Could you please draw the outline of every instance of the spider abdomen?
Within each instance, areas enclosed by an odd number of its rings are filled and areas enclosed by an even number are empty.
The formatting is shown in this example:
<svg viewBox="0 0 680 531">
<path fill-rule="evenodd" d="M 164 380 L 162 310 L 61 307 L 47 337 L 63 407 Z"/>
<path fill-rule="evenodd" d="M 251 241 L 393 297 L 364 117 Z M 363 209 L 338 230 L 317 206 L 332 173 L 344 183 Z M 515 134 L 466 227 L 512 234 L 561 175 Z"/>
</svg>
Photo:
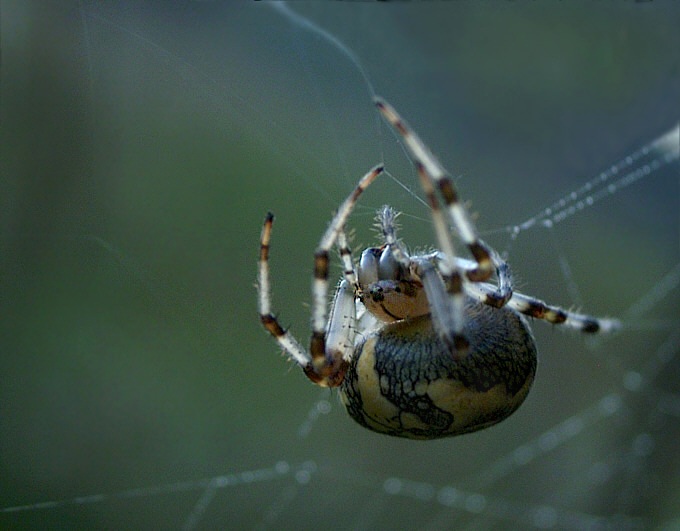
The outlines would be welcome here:
<svg viewBox="0 0 680 531">
<path fill-rule="evenodd" d="M 519 407 L 526 397 L 533 381 L 537 363 L 537 353 L 533 337 L 524 318 L 509 308 L 495 309 L 468 298 L 466 302 L 466 323 L 464 332 L 470 343 L 468 355 L 458 360 L 434 329 L 429 315 L 384 325 L 357 346 L 341 388 L 341 396 L 349 414 L 360 424 L 374 431 L 395 436 L 418 439 L 431 439 L 461 434 L 485 428 L 506 418 Z"/>
</svg>

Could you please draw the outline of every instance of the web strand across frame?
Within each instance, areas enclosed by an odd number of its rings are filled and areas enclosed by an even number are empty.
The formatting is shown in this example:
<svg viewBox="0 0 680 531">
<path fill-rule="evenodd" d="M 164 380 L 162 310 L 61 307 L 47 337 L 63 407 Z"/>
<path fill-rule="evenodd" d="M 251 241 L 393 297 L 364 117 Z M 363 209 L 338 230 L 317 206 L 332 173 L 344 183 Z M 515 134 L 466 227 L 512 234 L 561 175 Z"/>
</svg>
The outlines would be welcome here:
<svg viewBox="0 0 680 531">
<path fill-rule="evenodd" d="M 513 236 L 538 224 L 548 227 L 564 221 L 579 212 L 639 181 L 650 177 L 653 173 L 679 160 L 680 154 L 680 123 L 673 128 L 624 158 L 595 177 L 530 218 L 511 227 Z"/>
</svg>

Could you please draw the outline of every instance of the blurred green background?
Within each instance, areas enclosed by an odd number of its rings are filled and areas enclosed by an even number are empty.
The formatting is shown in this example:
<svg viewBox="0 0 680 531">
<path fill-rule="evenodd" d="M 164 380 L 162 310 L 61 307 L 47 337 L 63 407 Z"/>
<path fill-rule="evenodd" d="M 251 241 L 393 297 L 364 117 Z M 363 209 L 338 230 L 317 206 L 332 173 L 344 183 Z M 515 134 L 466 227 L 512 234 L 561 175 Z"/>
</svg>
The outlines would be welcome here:
<svg viewBox="0 0 680 531">
<path fill-rule="evenodd" d="M 511 240 L 505 229 L 527 219 L 676 124 L 680 116 L 680 8 L 671 2 L 601 3 L 293 4 L 288 14 L 270 5 L 200 2 L 1 2 L 0 282 L 0 529 L 245 528 L 430 528 L 582 527 L 590 523 L 670 527 L 680 516 L 680 463 L 677 452 L 680 361 L 677 268 L 680 258 L 678 166 L 676 162 L 547 231 L 536 227 Z M 525 405 L 510 420 L 483 432 L 431 443 L 394 440 L 363 430 L 348 418 L 333 393 L 312 386 L 259 328 L 254 285 L 260 225 L 268 209 L 277 214 L 272 253 L 274 303 L 283 322 L 306 342 L 312 252 L 334 209 L 368 168 L 384 160 L 390 172 L 367 192 L 352 221 L 357 249 L 374 242 L 373 211 L 386 202 L 403 211 L 401 235 L 411 247 L 434 244 L 427 208 L 418 200 L 417 180 L 400 146 L 373 110 L 366 77 L 408 119 L 452 173 L 486 240 L 507 254 L 523 292 L 595 314 L 625 316 L 640 298 L 651 297 L 648 309 L 617 337 L 593 342 L 537 322 L 534 327 L 541 355 L 538 379 Z M 202 489 L 172 485 L 233 473 L 235 485 L 219 490 L 194 521 Z M 486 504 L 447 510 L 430 491 L 448 486 L 480 494 Z M 534 440 L 573 420 L 584 429 L 527 457 Z M 96 503 L 74 502 L 46 509 L 33 504 L 97 494 L 114 495 Z M 612 392 L 619 400 L 615 415 L 587 416 Z M 660 374 L 636 387 L 636 376 L 665 354 Z M 389 495 L 392 477 L 418 482 L 422 488 Z M 510 461 L 512 473 L 486 483 L 494 463 Z M 277 475 L 237 476 L 244 471 L 267 470 L 285 460 Z M 670 271 L 676 273 L 657 298 L 654 289 Z M 559 517 L 535 518 L 535 508 L 551 508 Z M 305 434 L 307 416 L 329 405 Z M 159 485 L 162 490 L 129 492 Z"/>
</svg>

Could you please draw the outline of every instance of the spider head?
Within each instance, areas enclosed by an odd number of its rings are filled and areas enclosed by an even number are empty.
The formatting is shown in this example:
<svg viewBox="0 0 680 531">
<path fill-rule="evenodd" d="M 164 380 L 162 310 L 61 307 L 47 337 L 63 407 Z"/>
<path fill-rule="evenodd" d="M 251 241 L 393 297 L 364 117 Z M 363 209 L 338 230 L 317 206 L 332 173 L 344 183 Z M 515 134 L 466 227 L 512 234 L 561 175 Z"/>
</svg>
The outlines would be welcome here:
<svg viewBox="0 0 680 531">
<path fill-rule="evenodd" d="M 363 251 L 357 270 L 357 274 L 359 286 L 358 297 L 368 311 L 383 322 L 393 322 L 422 315 L 428 314 L 430 310 L 422 283 L 411 271 L 397 260 L 389 243 L 382 246 L 369 248 Z"/>
</svg>

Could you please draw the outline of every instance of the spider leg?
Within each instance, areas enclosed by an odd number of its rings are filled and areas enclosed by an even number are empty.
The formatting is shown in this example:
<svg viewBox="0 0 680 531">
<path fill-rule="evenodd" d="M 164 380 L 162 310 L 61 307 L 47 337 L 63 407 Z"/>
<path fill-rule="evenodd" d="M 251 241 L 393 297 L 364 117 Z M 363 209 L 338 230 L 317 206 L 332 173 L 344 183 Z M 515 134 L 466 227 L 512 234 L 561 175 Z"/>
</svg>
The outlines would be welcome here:
<svg viewBox="0 0 680 531">
<path fill-rule="evenodd" d="M 343 232 L 343 228 L 360 195 L 375 179 L 383 170 L 383 165 L 378 165 L 367 173 L 359 182 L 352 192 L 341 205 L 321 239 L 314 256 L 314 274 L 312 290 L 312 334 L 310 342 L 310 351 L 314 373 L 329 384 L 337 379 L 343 363 L 343 359 L 335 353 L 327 353 L 326 346 L 327 324 L 326 320 L 329 266 L 329 251 L 339 236 L 346 246 L 346 239 Z M 343 260 L 346 267 L 352 261 L 348 254 Z"/>
<path fill-rule="evenodd" d="M 544 320 L 550 323 L 561 325 L 587 333 L 608 333 L 613 332 L 621 328 L 621 323 L 618 319 L 598 318 L 592 316 L 569 311 L 546 303 L 536 298 L 515 292 L 508 301 L 507 305 L 518 312 L 528 316 Z M 476 283 L 465 286 L 468 294 L 484 303 L 489 304 L 487 300 L 488 295 L 496 291 L 496 286 L 486 283 Z"/>
<path fill-rule="evenodd" d="M 271 300 L 269 266 L 269 256 L 271 232 L 274 218 L 273 214 L 268 213 L 265 219 L 260 240 L 260 252 L 258 266 L 258 294 L 259 312 L 262 325 L 276 340 L 288 355 L 302 367 L 311 366 L 311 356 L 290 332 L 283 329 L 278 320 L 273 314 L 271 308 Z"/>
<path fill-rule="evenodd" d="M 487 290 L 485 293 L 483 302 L 488 305 L 496 308 L 500 308 L 505 305 L 511 300 L 513 293 L 513 288 L 512 277 L 509 265 L 501 259 L 497 252 L 493 248 L 488 247 L 491 259 L 495 268 L 497 279 L 497 285 L 493 286 L 493 291 Z M 485 285 L 491 286 L 489 283 Z"/>
<path fill-rule="evenodd" d="M 351 283 L 345 278 L 340 283 L 335 293 L 329 316 L 328 324 L 326 334 L 326 350 L 332 359 L 338 358 L 349 361 L 354 350 L 354 343 L 356 332 L 356 319 L 355 290 Z"/>
<path fill-rule="evenodd" d="M 319 375 L 312 362 L 312 357 L 293 335 L 281 326 L 271 309 L 271 288 L 269 270 L 269 255 L 271 234 L 274 216 L 269 212 L 265 219 L 260 240 L 260 253 L 258 273 L 259 312 L 262 325 L 270 333 L 289 356 L 302 367 L 306 375 L 314 382 L 324 386 L 338 386 L 341 382 L 346 368 L 345 363 L 353 351 L 356 328 L 356 309 L 353 286 L 348 279 L 343 280 L 336 291 L 333 301 L 327 326 L 327 347 L 329 355 L 336 363 L 335 372 L 323 376 Z M 340 236 L 346 244 L 344 232 L 340 230 Z"/>
<path fill-rule="evenodd" d="M 356 293 L 358 289 L 358 283 L 351 252 L 344 229 L 340 227 L 337 234 L 337 246 L 343 266 L 344 279 L 339 285 L 335 293 L 328 320 L 326 335 L 326 350 L 332 358 L 341 357 L 348 361 L 353 353 L 357 319 L 356 304 Z"/>
<path fill-rule="evenodd" d="M 355 291 L 358 289 L 358 282 L 356 273 L 354 267 L 351 250 L 348 244 L 346 234 L 342 228 L 338 231 L 337 242 L 337 246 L 343 266 L 343 274 L 347 282 L 354 287 Z"/>
<path fill-rule="evenodd" d="M 433 319 L 438 325 L 440 333 L 448 344 L 455 347 L 457 352 L 467 350 L 468 342 L 463 336 L 464 318 L 464 303 L 463 280 L 454 249 L 453 242 L 438 201 L 431 181 L 421 165 L 417 167 L 422 187 L 429 203 L 436 235 L 441 251 L 439 255 L 439 269 L 444 279 L 440 279 L 433 266 L 433 273 L 421 263 L 415 272 L 423 281 L 430 306 Z M 448 291 L 448 301 L 439 294 L 444 291 Z"/>
<path fill-rule="evenodd" d="M 419 173 L 427 176 L 429 180 L 435 183 L 443 197 L 452 223 L 477 263 L 477 267 L 467 272 L 468 278 L 474 282 L 483 281 L 489 278 L 494 272 L 494 264 L 491 251 L 479 238 L 475 228 L 470 220 L 465 208 L 460 201 L 454 185 L 439 162 L 421 140 L 396 111 L 393 107 L 377 96 L 374 101 L 376 105 L 385 118 L 402 137 L 414 161 Z"/>
<path fill-rule="evenodd" d="M 436 268 L 428 259 L 415 261 L 415 272 L 421 279 L 431 311 L 430 314 L 436 330 L 445 343 L 450 346 L 454 357 L 463 357 L 469 347 L 469 343 L 463 334 L 464 316 L 463 309 L 464 299 L 461 286 L 459 284 L 460 292 L 451 294 Z"/>
</svg>

